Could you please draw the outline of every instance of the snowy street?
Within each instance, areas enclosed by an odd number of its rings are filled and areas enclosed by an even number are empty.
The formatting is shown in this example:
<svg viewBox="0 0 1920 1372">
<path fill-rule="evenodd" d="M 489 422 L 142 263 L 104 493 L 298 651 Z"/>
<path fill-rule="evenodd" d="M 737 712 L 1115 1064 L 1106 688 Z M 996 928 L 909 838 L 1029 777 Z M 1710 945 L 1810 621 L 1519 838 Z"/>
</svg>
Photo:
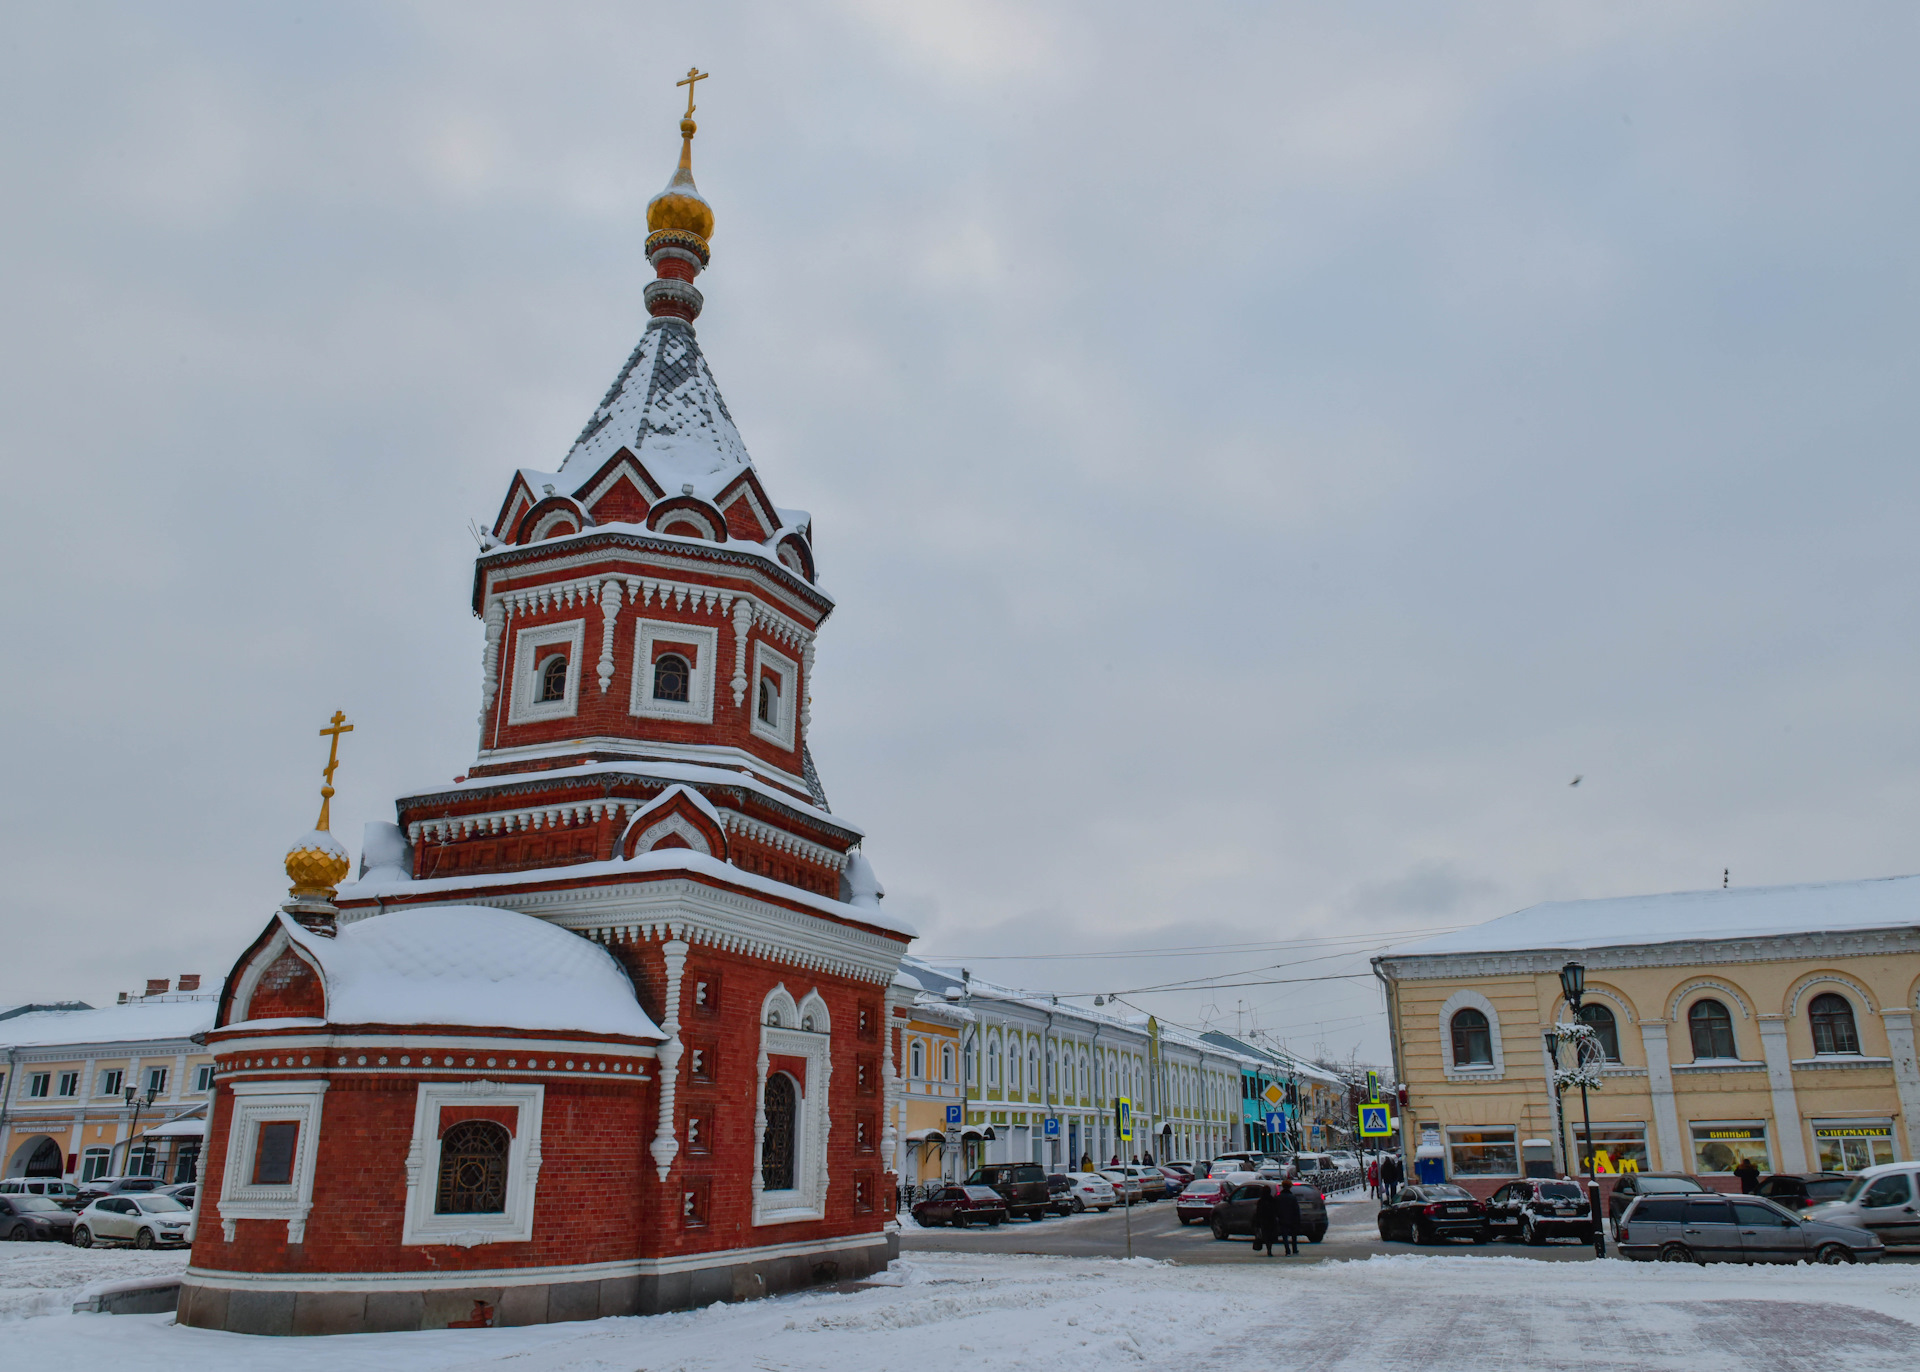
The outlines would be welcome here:
<svg viewBox="0 0 1920 1372">
<path fill-rule="evenodd" d="M 249 1372 L 270 1360 L 277 1372 L 330 1372 L 344 1366 L 412 1372 L 501 1366 L 519 1372 L 580 1369 L 644 1372 L 815 1369 L 976 1369 L 1004 1361 L 1031 1369 L 1181 1365 L 1204 1368 L 1267 1364 L 1305 1369 L 1626 1369 L 1681 1372 L 1911 1369 L 1920 1355 L 1920 1273 L 1910 1266 L 1798 1269 L 1553 1263 L 1474 1253 L 1299 1265 L 1185 1266 L 1158 1262 L 948 1253 L 916 1253 L 862 1287 L 650 1317 L 484 1331 L 444 1331 L 276 1341 L 176 1327 L 168 1316 L 18 1315 L 93 1281 L 179 1266 L 181 1255 L 73 1250 L 57 1245 L 9 1245 L 0 1255 L 0 1328 L 11 1366 L 51 1371 L 135 1364 L 150 1372 Z"/>
</svg>

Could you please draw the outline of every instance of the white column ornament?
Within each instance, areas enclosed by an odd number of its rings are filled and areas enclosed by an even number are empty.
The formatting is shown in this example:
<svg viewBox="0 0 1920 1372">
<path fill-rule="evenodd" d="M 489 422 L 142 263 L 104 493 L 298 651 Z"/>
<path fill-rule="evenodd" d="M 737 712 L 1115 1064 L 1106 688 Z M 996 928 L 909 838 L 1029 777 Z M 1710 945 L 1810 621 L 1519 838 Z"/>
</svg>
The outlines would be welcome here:
<svg viewBox="0 0 1920 1372">
<path fill-rule="evenodd" d="M 763 1027 L 761 1034 L 761 1045 L 757 1061 L 756 1110 L 754 1120 L 754 1158 L 750 1184 L 752 1196 L 752 1213 L 758 1216 L 760 1198 L 764 1190 L 764 1148 L 767 1120 L 765 1105 L 766 1085 L 769 1068 L 769 1057 L 765 1049 L 765 1032 Z"/>
<path fill-rule="evenodd" d="M 677 1086 L 677 1067 L 683 1052 L 680 1036 L 679 1008 L 682 977 L 689 945 L 675 936 L 663 945 L 667 976 L 664 1029 L 668 1038 L 658 1052 L 660 1077 L 659 1120 L 655 1136 L 650 1147 L 660 1182 L 666 1180 L 679 1148 L 675 1134 L 675 1101 Z"/>
<path fill-rule="evenodd" d="M 615 670 L 614 645 L 617 619 L 622 599 L 621 582 L 609 578 L 602 586 L 599 601 L 603 617 L 603 634 L 600 657 L 597 666 L 599 689 L 603 694 L 608 690 Z"/>
<path fill-rule="evenodd" d="M 735 603 L 732 616 L 735 642 L 735 667 L 731 684 L 736 709 L 742 705 L 746 696 L 748 684 L 746 669 L 748 636 L 752 620 L 752 607 L 747 597 L 742 596 Z"/>
<path fill-rule="evenodd" d="M 810 721 L 812 674 L 814 659 L 814 639 L 810 635 L 803 646 L 803 676 L 800 720 L 802 737 L 810 730 Z"/>
<path fill-rule="evenodd" d="M 1904 1007 L 1883 1009 L 1882 1016 L 1893 1061 L 1893 1070 L 1906 1138 L 1906 1151 L 1901 1155 L 1910 1158 L 1916 1156 L 1916 1140 L 1920 1140 L 1920 1063 L 1917 1059 L 1913 1011 Z"/>
<path fill-rule="evenodd" d="M 1670 1025 L 1665 1021 L 1641 1021 L 1642 1040 L 1648 1066 L 1649 1082 L 1656 1139 L 1659 1151 L 1658 1168 L 1674 1171 L 1687 1171 L 1691 1162 L 1681 1140 L 1671 1067 L 1668 1031 Z"/>
<path fill-rule="evenodd" d="M 499 597 L 489 599 L 484 619 L 486 639 L 483 654 L 483 698 L 478 721 L 484 737 L 488 716 L 497 694 L 499 679 L 500 647 L 504 628 L 505 610 Z"/>
</svg>

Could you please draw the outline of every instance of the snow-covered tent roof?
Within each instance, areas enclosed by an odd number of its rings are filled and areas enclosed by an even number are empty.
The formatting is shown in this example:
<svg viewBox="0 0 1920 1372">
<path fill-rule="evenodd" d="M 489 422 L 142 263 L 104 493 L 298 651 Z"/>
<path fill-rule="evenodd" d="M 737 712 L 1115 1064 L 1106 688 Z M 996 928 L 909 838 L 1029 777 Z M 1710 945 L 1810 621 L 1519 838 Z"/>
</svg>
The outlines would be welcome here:
<svg viewBox="0 0 1920 1372">
<path fill-rule="evenodd" d="M 492 907 L 456 905 L 397 910 L 342 925 L 334 938 L 315 934 L 282 914 L 279 921 L 287 936 L 321 970 L 329 1023 L 447 1025 L 586 1032 L 657 1040 L 665 1037 L 637 1002 L 631 981 L 606 948 L 534 917 Z"/>
<path fill-rule="evenodd" d="M 1633 945 L 1902 928 L 1920 929 L 1920 875 L 1826 883 L 1708 890 L 1544 903 L 1468 928 L 1392 948 L 1381 956 L 1386 961 L 1404 957 L 1544 950 L 1573 950 Z"/>
</svg>

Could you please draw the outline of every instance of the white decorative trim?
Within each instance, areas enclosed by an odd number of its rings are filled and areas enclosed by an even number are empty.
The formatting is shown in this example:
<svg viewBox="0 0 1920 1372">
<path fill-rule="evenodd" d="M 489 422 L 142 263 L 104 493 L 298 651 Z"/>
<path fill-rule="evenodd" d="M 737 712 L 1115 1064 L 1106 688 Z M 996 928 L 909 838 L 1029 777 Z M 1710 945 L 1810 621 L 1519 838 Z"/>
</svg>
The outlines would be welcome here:
<svg viewBox="0 0 1920 1372">
<path fill-rule="evenodd" d="M 585 620 L 575 620 L 520 629 L 514 636 L 512 684 L 509 706 L 508 723 L 518 725 L 572 717 L 577 714 Z M 567 647 L 567 680 L 563 700 L 547 702 L 539 700 L 540 650 L 562 644 Z"/>
<path fill-rule="evenodd" d="M 706 836 L 680 813 L 670 813 L 645 829 L 635 841 L 634 855 L 650 851 L 663 839 L 670 835 L 680 837 L 692 850 L 707 856 L 716 857 Z"/>
<path fill-rule="evenodd" d="M 797 1007 L 782 983 L 764 997 L 760 1015 L 760 1044 L 756 1088 L 755 1143 L 752 1183 L 754 1225 L 824 1219 L 829 1176 L 827 1149 L 831 1125 L 830 1084 L 832 1070 L 830 1021 L 821 1025 L 827 1007 L 816 989 Z M 794 1167 L 796 1186 L 771 1192 L 764 1187 L 765 1092 L 771 1055 L 804 1058 L 806 1075 L 799 1094 Z M 812 1031 L 796 1027 L 805 1016 L 816 1016 Z"/>
<path fill-rule="evenodd" d="M 655 1137 L 650 1147 L 660 1181 L 665 1182 L 678 1150 L 676 1134 L 675 1101 L 677 1085 L 677 1066 L 682 1054 L 679 1012 L 683 971 L 689 946 L 684 940 L 673 938 L 663 945 L 667 982 L 664 1029 L 668 1037 L 659 1050 L 661 1081 L 658 1122 Z"/>
<path fill-rule="evenodd" d="M 601 587 L 600 604 L 603 620 L 603 635 L 600 655 L 597 665 L 598 685 L 602 694 L 608 691 L 616 666 L 614 655 L 615 638 L 618 616 L 622 601 L 621 582 L 615 579 L 608 579 Z"/>
<path fill-rule="evenodd" d="M 401 1241 L 403 1246 L 450 1245 L 466 1248 L 497 1242 L 523 1242 L 531 1240 L 541 1158 L 540 1143 L 545 1086 L 539 1083 L 505 1084 L 490 1080 L 422 1082 L 417 1089 L 413 1135 L 405 1162 L 407 1189 Z M 440 1112 L 443 1108 L 517 1106 L 517 1116 L 508 1151 L 505 1208 L 500 1214 L 436 1215 L 441 1146 Z"/>
<path fill-rule="evenodd" d="M 485 646 L 483 652 L 483 691 L 478 723 L 482 733 L 482 747 L 485 741 L 485 731 L 498 691 L 500 646 L 505 620 L 505 611 L 500 597 L 488 597 L 484 618 L 485 630 Z"/>
<path fill-rule="evenodd" d="M 605 474 L 600 482 L 589 490 L 576 493 L 575 498 L 584 507 L 590 509 L 614 489 L 623 476 L 627 478 L 647 510 L 660 497 L 648 495 L 649 486 L 657 487 L 648 474 L 643 474 L 633 461 L 622 459 Z M 605 527 L 610 521 L 598 521 L 596 527 Z M 644 510 L 638 523 L 643 526 L 646 516 Z M 635 521 L 623 521 L 631 524 Z"/>
<path fill-rule="evenodd" d="M 718 628 L 673 621 L 641 619 L 636 622 L 633 679 L 629 709 L 635 717 L 711 723 L 713 718 L 713 692 L 718 636 Z M 695 659 L 691 665 L 688 698 L 684 703 L 653 698 L 654 650 L 657 643 L 692 645 Z"/>
<path fill-rule="evenodd" d="M 555 527 L 563 520 L 575 526 L 570 532 L 576 534 L 592 527 L 592 523 L 582 510 L 569 507 L 561 507 L 549 511 L 536 522 L 526 542 L 539 542 L 551 535 Z"/>
<path fill-rule="evenodd" d="M 735 708 L 739 708 L 743 702 L 748 682 L 746 672 L 746 655 L 752 618 L 752 605 L 747 598 L 743 597 L 735 602 L 732 617 L 734 635 L 735 657 L 734 673 L 731 683 Z"/>
<path fill-rule="evenodd" d="M 1478 991 L 1463 987 L 1452 994 L 1438 1012 L 1442 1058 L 1445 1073 L 1450 1081 L 1501 1080 L 1506 1075 L 1500 1016 L 1490 1000 Z M 1451 1024 L 1454 1013 L 1463 1008 L 1477 1008 L 1488 1021 L 1492 1062 L 1490 1066 L 1459 1065 L 1454 1063 Z"/>
<path fill-rule="evenodd" d="M 1808 1058 L 1791 1060 L 1791 1067 L 1797 1071 L 1845 1070 L 1852 1069 L 1883 1069 L 1892 1067 L 1894 1061 L 1893 1057 L 1881 1057 L 1841 1054 L 1830 1054 Z"/>
<path fill-rule="evenodd" d="M 748 713 L 751 733 L 787 751 L 794 750 L 795 721 L 799 713 L 799 665 L 794 660 L 779 652 L 762 640 L 754 644 L 754 668 L 750 681 Z M 764 676 L 771 674 L 778 682 L 779 699 L 776 703 L 776 720 L 771 725 L 761 719 L 759 711 L 759 686 Z"/>
<path fill-rule="evenodd" d="M 613 755 L 616 760 L 594 764 L 596 779 L 614 777 L 618 768 L 651 782 L 657 779 L 649 764 L 682 761 L 746 772 L 756 786 L 771 786 L 778 801 L 805 810 L 817 810 L 802 775 L 781 769 L 756 753 L 733 745 L 669 743 L 660 739 L 613 735 L 582 735 L 558 741 L 482 749 L 476 757 L 476 765 L 560 758 L 577 759 L 584 752 L 599 752 Z M 502 786 L 529 786 L 525 777 L 503 777 L 491 779 Z M 853 828 L 824 811 L 819 816 L 836 827 Z"/>
<path fill-rule="evenodd" d="M 1758 1028 L 1769 1081 L 1769 1088 L 1774 1117 L 1780 1124 L 1779 1156 L 1782 1171 L 1800 1172 L 1807 1170 L 1806 1137 L 1803 1129 L 1792 1128 L 1788 1122 L 1799 1122 L 1800 1115 L 1789 1056 L 1787 1022 L 1784 1016 L 1760 1016 Z"/>
<path fill-rule="evenodd" d="M 844 871 L 851 855 L 797 836 L 789 831 L 749 817 L 730 809 L 721 809 L 719 813 L 727 830 L 762 844 L 838 871 Z"/>
<path fill-rule="evenodd" d="M 407 830 L 410 842 L 430 841 L 455 842 L 482 835 L 493 835 L 596 824 L 605 817 L 626 823 L 644 806 L 640 801 L 598 801 L 533 809 L 498 811 L 410 823 Z"/>
<path fill-rule="evenodd" d="M 1671 1068 L 1672 1072 L 1686 1075 L 1720 1073 L 1763 1072 L 1768 1068 L 1765 1060 L 1721 1059 L 1700 1059 L 1691 1062 L 1674 1064 Z"/>
<path fill-rule="evenodd" d="M 648 528 L 669 537 L 684 536 L 672 533 L 666 526 L 684 519 L 696 528 L 699 537 L 710 542 L 725 541 L 720 538 L 713 518 L 706 510 L 691 506 L 678 504 L 658 515 L 659 528 L 653 526 L 654 511 L 649 509 Z"/>
<path fill-rule="evenodd" d="M 803 673 L 800 720 L 803 737 L 806 731 L 810 729 L 811 713 L 811 689 L 813 674 L 815 647 L 815 638 L 810 634 L 805 641 L 802 656 Z"/>
<path fill-rule="evenodd" d="M 287 1244 L 303 1244 L 306 1219 L 311 1208 L 323 1099 L 330 1083 L 324 1079 L 230 1083 L 232 1107 L 228 1123 L 228 1147 L 217 1209 L 227 1243 L 235 1242 L 238 1219 L 284 1219 L 287 1223 Z M 290 1181 L 282 1185 L 252 1184 L 259 1129 L 261 1124 L 291 1122 L 299 1125 Z"/>
<path fill-rule="evenodd" d="M 1673 968 L 1792 961 L 1826 964 L 1840 958 L 1920 951 L 1920 926 L 1842 931 L 1823 931 L 1749 938 L 1701 939 L 1574 950 L 1537 949 L 1502 952 L 1380 956 L 1376 962 L 1394 980 L 1409 981 L 1461 977 L 1556 975 L 1571 952 L 1586 963 L 1589 976 L 1622 969 Z"/>
<path fill-rule="evenodd" d="M 1717 978 L 1694 978 L 1683 984 L 1670 998 L 1666 1018 L 1676 1024 L 1684 1025 L 1688 1023 L 1680 1013 L 1681 1003 L 1695 992 L 1703 990 L 1717 990 L 1734 999 L 1743 1019 L 1753 1019 L 1753 1011 L 1746 999 L 1728 983 Z"/>
<path fill-rule="evenodd" d="M 1823 982 L 1830 982 L 1847 988 L 1857 995 L 1860 1005 L 1851 1006 L 1857 1012 L 1862 1004 L 1868 1014 L 1878 1014 L 1871 996 L 1865 988 L 1852 978 L 1830 971 L 1815 971 L 1798 978 L 1789 991 L 1785 1013 L 1790 1019 L 1796 1013 L 1799 1002 L 1812 987 Z"/>
<path fill-rule="evenodd" d="M 325 997 L 325 976 L 310 956 L 293 942 L 283 926 L 277 927 L 273 936 L 257 956 L 250 960 L 237 983 L 231 1002 L 231 1023 L 244 1023 L 251 1018 L 251 999 L 267 969 L 286 951 L 291 950 L 314 974 L 322 987 L 323 1005 Z"/>
</svg>

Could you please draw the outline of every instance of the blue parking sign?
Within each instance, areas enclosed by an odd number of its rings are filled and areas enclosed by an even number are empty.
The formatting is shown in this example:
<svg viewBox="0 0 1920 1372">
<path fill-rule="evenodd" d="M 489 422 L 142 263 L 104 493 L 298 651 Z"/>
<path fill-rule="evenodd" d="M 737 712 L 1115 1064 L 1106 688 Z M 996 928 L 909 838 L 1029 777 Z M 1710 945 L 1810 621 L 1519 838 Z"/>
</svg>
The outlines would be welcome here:
<svg viewBox="0 0 1920 1372">
<path fill-rule="evenodd" d="M 1056 1117 L 1047 1117 L 1044 1122 L 1044 1137 L 1058 1137 L 1060 1133 L 1060 1120 Z"/>
<path fill-rule="evenodd" d="M 958 1126 L 962 1123 L 962 1105 L 948 1105 L 945 1109 L 946 1124 Z"/>
</svg>

